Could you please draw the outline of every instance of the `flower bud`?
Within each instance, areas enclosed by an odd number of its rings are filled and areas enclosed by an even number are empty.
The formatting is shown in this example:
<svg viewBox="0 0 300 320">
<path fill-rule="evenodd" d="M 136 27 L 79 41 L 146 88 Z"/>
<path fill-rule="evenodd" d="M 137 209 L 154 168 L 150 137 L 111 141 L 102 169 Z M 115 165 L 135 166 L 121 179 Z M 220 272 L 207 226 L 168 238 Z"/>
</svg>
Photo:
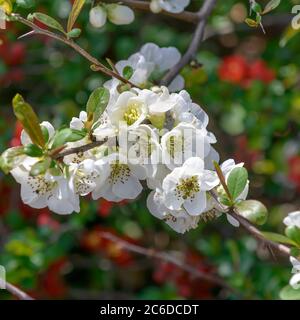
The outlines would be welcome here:
<svg viewBox="0 0 300 320">
<path fill-rule="evenodd" d="M 89 13 L 89 20 L 92 26 L 93 26 L 96 28 L 100 28 L 105 25 L 107 18 L 107 13 L 103 6 L 97 6 L 93 8 L 92 8 Z"/>
<path fill-rule="evenodd" d="M 133 10 L 128 7 L 123 5 L 111 4 L 106 6 L 108 11 L 108 17 L 111 22 L 117 25 L 124 25 L 129 24 L 133 22 L 135 17 L 134 14 Z"/>
<path fill-rule="evenodd" d="M 162 11 L 162 9 L 157 0 L 152 0 L 150 4 L 150 10 L 154 13 L 158 13 Z"/>
<path fill-rule="evenodd" d="M 252 223 L 258 225 L 262 225 L 266 222 L 268 213 L 266 207 L 260 202 L 256 200 L 246 200 L 237 204 L 236 207 L 240 215 Z"/>
</svg>

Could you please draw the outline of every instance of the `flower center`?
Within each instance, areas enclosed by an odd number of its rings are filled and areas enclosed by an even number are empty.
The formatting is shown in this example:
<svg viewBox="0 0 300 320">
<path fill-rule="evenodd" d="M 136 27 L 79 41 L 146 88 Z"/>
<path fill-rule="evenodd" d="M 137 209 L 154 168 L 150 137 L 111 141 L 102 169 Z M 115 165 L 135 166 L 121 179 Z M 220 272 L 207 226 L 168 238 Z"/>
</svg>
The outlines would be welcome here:
<svg viewBox="0 0 300 320">
<path fill-rule="evenodd" d="M 200 191 L 200 189 L 197 176 L 193 176 L 191 177 L 183 179 L 182 177 L 177 185 L 175 191 L 176 195 L 178 198 L 182 198 L 185 200 L 189 198 L 193 199 L 194 198 L 196 193 Z"/>
<path fill-rule="evenodd" d="M 114 184 L 119 181 L 122 183 L 125 183 L 128 179 L 130 175 L 130 168 L 125 164 L 121 164 L 117 161 L 111 165 L 110 182 Z"/>
<path fill-rule="evenodd" d="M 33 192 L 40 196 L 46 195 L 48 193 L 54 188 L 56 183 L 54 182 L 46 181 L 43 176 L 38 176 L 32 177 L 34 176 L 29 176 L 28 179 L 28 184 L 31 188 Z"/>
<path fill-rule="evenodd" d="M 180 151 L 183 152 L 183 137 L 181 136 L 176 136 L 174 135 L 169 138 L 167 142 L 167 150 L 169 154 L 173 159 L 175 158 L 175 154 Z"/>
<path fill-rule="evenodd" d="M 95 172 L 95 171 L 88 174 L 82 170 L 78 170 L 76 173 L 76 178 L 74 183 L 75 185 L 75 189 L 76 189 L 78 194 L 86 194 L 90 192 L 94 184 L 96 179 L 100 177 L 99 173 Z"/>
<path fill-rule="evenodd" d="M 138 103 L 134 103 L 130 104 L 127 110 L 124 114 L 123 118 L 125 122 L 129 125 L 131 125 L 135 123 L 139 118 L 141 114 L 140 110 L 139 105 Z"/>
</svg>

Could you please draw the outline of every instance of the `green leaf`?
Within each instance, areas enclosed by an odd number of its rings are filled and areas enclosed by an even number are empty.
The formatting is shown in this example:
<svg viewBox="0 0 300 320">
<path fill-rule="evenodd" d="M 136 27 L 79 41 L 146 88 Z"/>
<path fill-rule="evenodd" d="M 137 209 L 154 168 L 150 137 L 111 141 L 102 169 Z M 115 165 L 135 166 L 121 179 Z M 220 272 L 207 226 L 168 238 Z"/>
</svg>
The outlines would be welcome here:
<svg viewBox="0 0 300 320">
<path fill-rule="evenodd" d="M 273 10 L 279 6 L 281 1 L 282 0 L 270 0 L 272 1 L 268 2 L 263 11 L 262 14 L 265 14 Z"/>
<path fill-rule="evenodd" d="M 72 29 L 69 33 L 68 31 L 67 35 L 70 39 L 71 38 L 75 38 L 79 37 L 81 33 L 81 29 L 77 28 Z"/>
<path fill-rule="evenodd" d="M 300 229 L 296 226 L 289 226 L 285 229 L 285 233 L 287 237 L 295 242 L 298 247 L 300 244 Z"/>
<path fill-rule="evenodd" d="M 13 107 L 14 113 L 17 118 L 22 124 L 24 129 L 29 136 L 32 142 L 37 145 L 43 148 L 45 145 L 45 141 L 40 124 L 39 125 L 39 120 L 36 114 L 32 108 L 29 104 L 25 102 L 21 95 L 17 94 L 13 99 Z"/>
<path fill-rule="evenodd" d="M 39 147 L 34 144 L 27 144 L 24 148 L 24 153 L 29 156 L 32 157 L 41 157 L 43 154 L 43 150 L 39 148 Z"/>
<path fill-rule="evenodd" d="M 25 156 L 24 155 L 24 147 L 13 147 L 4 151 L 0 158 L 0 167 L 2 171 L 6 174 L 7 174 L 13 169 L 19 166 L 23 160 Z"/>
<path fill-rule="evenodd" d="M 256 2 L 253 2 L 252 6 L 251 4 L 251 10 L 252 10 L 256 13 L 260 13 L 262 12 L 262 8 L 261 5 Z"/>
<path fill-rule="evenodd" d="M 295 242 L 283 235 L 271 232 L 261 232 L 266 239 L 275 242 L 284 244 L 293 245 L 294 247 L 295 243 Z"/>
<path fill-rule="evenodd" d="M 109 101 L 110 95 L 109 90 L 105 88 L 101 87 L 96 89 L 95 89 L 90 96 L 87 103 L 86 109 L 88 114 L 91 114 L 96 113 L 98 117 L 103 113 Z"/>
<path fill-rule="evenodd" d="M 251 27 L 258 27 L 259 24 L 257 23 L 258 22 L 250 18 L 246 18 L 245 21 L 246 24 Z"/>
<path fill-rule="evenodd" d="M 67 32 L 70 32 L 72 29 L 83 7 L 85 3 L 85 0 L 75 0 L 73 5 L 72 8 L 71 12 L 68 19 L 67 28 Z"/>
<path fill-rule="evenodd" d="M 237 204 L 236 205 L 236 210 L 237 208 L 239 214 L 252 223 L 258 225 L 263 225 L 267 220 L 268 212 L 266 207 L 260 202 L 256 200 L 244 200 L 246 201 L 242 201 Z"/>
<path fill-rule="evenodd" d="M 17 0 L 16 2 L 19 7 L 25 8 L 27 9 L 33 7 L 35 5 L 35 1 L 33 0 Z"/>
<path fill-rule="evenodd" d="M 240 195 L 245 188 L 247 184 L 248 178 L 248 174 L 247 170 L 243 167 L 235 167 L 231 172 L 228 177 L 227 182 L 228 189 L 234 201 Z"/>
<path fill-rule="evenodd" d="M 52 161 L 51 158 L 46 158 L 38 162 L 33 165 L 30 171 L 30 175 L 33 176 L 41 175 L 41 174 L 45 173 L 50 166 Z"/>
<path fill-rule="evenodd" d="M 86 132 L 84 131 L 75 130 L 70 128 L 64 128 L 56 133 L 53 139 L 53 143 L 51 148 L 54 149 L 58 147 L 63 145 L 68 142 L 74 142 L 82 139 L 86 136 Z"/>
<path fill-rule="evenodd" d="M 279 295 L 282 300 L 300 300 L 300 289 L 297 289 L 297 290 L 293 288 L 289 285 L 287 285 L 281 290 Z"/>
<path fill-rule="evenodd" d="M 132 77 L 134 71 L 132 67 L 130 66 L 125 66 L 125 68 L 123 70 L 123 77 L 128 80 Z"/>
<path fill-rule="evenodd" d="M 36 12 L 32 14 L 33 17 L 47 26 L 51 28 L 59 31 L 65 34 L 65 31 L 61 24 L 58 21 L 51 17 L 43 13 L 37 12 Z"/>
</svg>

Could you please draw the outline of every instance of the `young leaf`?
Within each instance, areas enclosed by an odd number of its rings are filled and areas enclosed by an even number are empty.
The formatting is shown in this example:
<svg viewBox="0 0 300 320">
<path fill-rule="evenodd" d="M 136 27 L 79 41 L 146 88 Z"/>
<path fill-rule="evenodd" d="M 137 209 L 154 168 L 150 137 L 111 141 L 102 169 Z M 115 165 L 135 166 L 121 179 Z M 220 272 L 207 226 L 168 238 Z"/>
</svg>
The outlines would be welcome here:
<svg viewBox="0 0 300 320">
<path fill-rule="evenodd" d="M 251 6 L 251 10 L 255 12 L 256 13 L 261 13 L 262 11 L 261 5 L 256 2 L 254 2 Z"/>
<path fill-rule="evenodd" d="M 237 198 L 242 192 L 246 186 L 248 178 L 248 174 L 247 170 L 243 167 L 237 167 L 232 170 L 228 177 L 227 182 L 228 189 L 231 195 L 233 200 L 236 200 Z"/>
<path fill-rule="evenodd" d="M 285 233 L 287 237 L 296 243 L 299 248 L 300 242 L 300 228 L 299 228 L 296 226 L 289 226 L 285 229 Z"/>
<path fill-rule="evenodd" d="M 128 80 L 132 77 L 133 73 L 134 72 L 132 67 L 130 66 L 125 66 L 125 68 L 123 70 L 123 77 Z"/>
<path fill-rule="evenodd" d="M 65 31 L 61 24 L 58 21 L 51 17 L 43 13 L 37 12 L 36 12 L 32 14 L 33 17 L 42 23 L 51 28 L 59 31 L 65 34 Z"/>
<path fill-rule="evenodd" d="M 27 144 L 24 148 L 24 153 L 29 156 L 32 157 L 41 157 L 43 155 L 43 151 L 39 147 L 34 144 Z"/>
<path fill-rule="evenodd" d="M 12 11 L 12 4 L 11 0 L 0 0 L 0 7 L 5 13 L 10 14 Z"/>
<path fill-rule="evenodd" d="M 68 19 L 67 28 L 67 32 L 70 32 L 72 29 L 82 9 L 84 4 L 85 4 L 85 0 L 75 0 L 73 5 L 72 8 L 71 12 Z"/>
<path fill-rule="evenodd" d="M 258 225 L 263 225 L 267 220 L 268 212 L 266 207 L 260 202 L 256 200 L 244 200 L 246 201 L 242 201 L 237 204 L 236 205 L 236 210 L 237 208 L 239 214 L 252 223 Z"/>
<path fill-rule="evenodd" d="M 13 169 L 20 165 L 24 158 L 24 147 L 15 147 L 7 149 L 5 152 L 4 151 L 0 158 L 0 167 L 2 171 L 6 174 L 7 174 Z"/>
<path fill-rule="evenodd" d="M 64 128 L 56 133 L 53 140 L 52 149 L 58 148 L 58 147 L 63 145 L 68 142 L 74 142 L 82 139 L 86 136 L 86 132 L 81 131 L 72 129 L 70 128 Z"/>
<path fill-rule="evenodd" d="M 68 31 L 67 36 L 69 38 L 75 38 L 79 37 L 81 33 L 81 29 L 77 28 L 72 29 L 69 33 Z"/>
<path fill-rule="evenodd" d="M 36 176 L 45 173 L 50 166 L 52 161 L 51 158 L 46 158 L 38 162 L 33 165 L 30 171 L 30 175 L 32 176 Z"/>
<path fill-rule="evenodd" d="M 271 241 L 284 244 L 293 245 L 293 246 L 297 244 L 296 243 L 290 239 L 283 235 L 275 233 L 269 232 L 261 232 L 266 239 Z"/>
<path fill-rule="evenodd" d="M 245 21 L 246 24 L 251 27 L 258 27 L 259 24 L 254 20 L 250 18 L 246 18 Z"/>
<path fill-rule="evenodd" d="M 35 5 L 35 1 L 33 0 L 17 0 L 16 2 L 19 7 L 25 8 L 27 9 L 33 7 Z"/>
<path fill-rule="evenodd" d="M 282 300 L 300 300 L 300 289 L 295 289 L 290 286 L 290 285 L 287 285 L 281 290 L 279 295 Z"/>
<path fill-rule="evenodd" d="M 37 145 L 43 148 L 45 145 L 45 141 L 38 118 L 31 106 L 27 103 L 24 100 L 21 95 L 17 94 L 13 99 L 13 107 L 14 113 L 17 118 L 22 124 L 24 129 L 29 136 L 32 142 Z"/>
<path fill-rule="evenodd" d="M 282 0 L 270 0 L 272 1 L 268 2 L 263 11 L 262 14 L 265 14 L 273 10 L 279 6 L 281 1 Z"/>
<path fill-rule="evenodd" d="M 86 109 L 88 114 L 90 114 L 97 113 L 97 117 L 101 115 L 105 109 L 109 101 L 110 95 L 108 89 L 101 87 L 96 89 L 95 89 L 90 96 L 87 103 Z"/>
</svg>

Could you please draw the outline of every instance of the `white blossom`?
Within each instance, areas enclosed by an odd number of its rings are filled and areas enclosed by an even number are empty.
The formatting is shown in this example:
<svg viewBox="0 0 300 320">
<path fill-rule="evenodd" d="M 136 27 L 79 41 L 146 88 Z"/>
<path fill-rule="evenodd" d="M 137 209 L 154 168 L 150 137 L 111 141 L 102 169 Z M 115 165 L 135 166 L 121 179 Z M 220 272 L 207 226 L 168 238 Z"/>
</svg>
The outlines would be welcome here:
<svg viewBox="0 0 300 320">
<path fill-rule="evenodd" d="M 215 172 L 204 169 L 204 162 L 201 158 L 191 157 L 184 163 L 182 167 L 176 168 L 164 179 L 162 185 L 164 202 L 166 207 L 171 210 L 179 210 L 184 208 L 187 212 L 189 214 L 193 216 L 197 216 L 204 212 L 207 205 L 206 192 L 214 188 L 219 182 L 219 181 Z"/>
<path fill-rule="evenodd" d="M 289 213 L 287 217 L 285 217 L 283 221 L 285 225 L 289 227 L 291 226 L 295 226 L 299 228 L 300 228 L 300 211 L 297 211 Z"/>
<path fill-rule="evenodd" d="M 168 12 L 175 13 L 180 13 L 189 5 L 190 1 L 191 0 L 151 0 L 150 8 L 153 13 L 158 13 L 164 10 Z"/>
<path fill-rule="evenodd" d="M 291 256 L 290 258 L 290 262 L 291 262 L 293 266 L 292 273 L 293 275 L 290 280 L 290 284 L 295 290 L 300 289 L 300 261 L 297 259 Z"/>
</svg>

